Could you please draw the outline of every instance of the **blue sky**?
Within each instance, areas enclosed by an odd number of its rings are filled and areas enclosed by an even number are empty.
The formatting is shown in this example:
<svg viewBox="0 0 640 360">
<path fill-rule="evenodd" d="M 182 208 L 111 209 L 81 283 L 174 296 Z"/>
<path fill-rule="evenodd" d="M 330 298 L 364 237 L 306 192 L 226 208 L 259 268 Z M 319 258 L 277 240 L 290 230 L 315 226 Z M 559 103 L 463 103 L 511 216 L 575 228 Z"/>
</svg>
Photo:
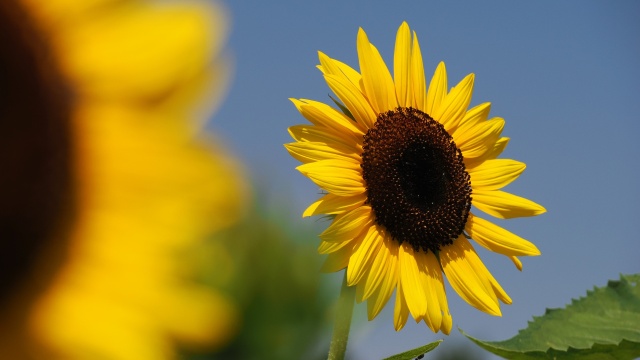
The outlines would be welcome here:
<svg viewBox="0 0 640 360">
<path fill-rule="evenodd" d="M 449 302 L 454 320 L 452 335 L 444 342 L 462 341 L 456 327 L 482 339 L 497 340 L 510 338 L 534 316 L 543 314 L 546 307 L 561 307 L 596 285 L 600 286 L 624 273 L 640 273 L 640 243 L 636 226 L 640 212 L 640 172 L 636 163 L 640 150 L 639 100 L 640 89 L 640 1 L 533 1 L 525 2 L 495 1 L 480 3 L 469 1 L 436 2 L 432 1 L 290 1 L 270 2 L 237 0 L 225 2 L 233 19 L 227 48 L 235 61 L 233 82 L 225 101 L 211 125 L 230 149 L 245 162 L 251 176 L 273 206 L 288 206 L 294 222 L 313 226 L 324 225 L 298 216 L 317 195 L 317 186 L 293 169 L 299 164 L 288 155 L 281 144 L 291 141 L 286 130 L 288 126 L 306 122 L 287 99 L 291 97 L 328 101 L 330 91 L 316 67 L 318 49 L 357 68 L 356 37 L 358 26 L 363 28 L 391 67 L 396 30 L 404 19 L 418 35 L 425 61 L 425 73 L 430 77 L 439 61 L 445 61 L 452 86 L 472 71 L 476 76 L 472 105 L 487 101 L 492 103 L 491 115 L 506 119 L 504 134 L 512 139 L 502 157 L 525 161 L 528 170 L 506 190 L 532 199 L 545 206 L 549 212 L 538 217 L 496 222 L 535 243 L 543 253 L 540 257 L 523 259 L 524 271 L 519 273 L 508 259 L 479 250 L 484 262 L 513 299 L 513 305 L 502 307 L 503 318 L 488 316 L 468 306 L 448 287 Z M 361 321 L 354 327 L 350 347 L 357 359 L 382 357 L 444 337 L 440 334 L 435 335 L 423 324 L 410 324 L 398 334 L 392 327 L 392 307 L 387 307 L 374 322 Z M 356 315 L 364 318 L 364 306 L 357 307 Z"/>
</svg>

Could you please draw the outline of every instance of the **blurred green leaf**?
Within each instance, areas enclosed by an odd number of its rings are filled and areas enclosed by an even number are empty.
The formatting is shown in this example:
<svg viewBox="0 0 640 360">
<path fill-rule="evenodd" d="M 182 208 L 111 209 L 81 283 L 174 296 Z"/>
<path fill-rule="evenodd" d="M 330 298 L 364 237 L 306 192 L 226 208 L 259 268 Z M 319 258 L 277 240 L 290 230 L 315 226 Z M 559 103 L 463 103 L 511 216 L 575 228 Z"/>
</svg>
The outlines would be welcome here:
<svg viewBox="0 0 640 360">
<path fill-rule="evenodd" d="M 547 309 L 544 316 L 534 318 L 527 328 L 519 331 L 518 335 L 508 340 L 495 342 L 478 340 L 460 331 L 471 340 L 488 351 L 508 359 L 520 360 L 541 359 L 634 359 L 640 356 L 640 274 L 622 275 L 619 281 L 610 280 L 607 286 L 588 291 L 586 297 L 575 300 L 564 309 Z"/>
<path fill-rule="evenodd" d="M 326 356 L 324 344 L 320 342 L 327 329 L 327 315 L 331 300 L 325 293 L 319 269 L 322 258 L 317 253 L 316 247 L 318 242 L 316 230 L 302 224 L 296 225 L 288 220 L 291 216 L 286 209 L 263 209 L 257 203 L 243 221 L 232 228 L 216 235 L 212 243 L 216 245 L 208 258 L 220 257 L 221 245 L 228 254 L 228 260 L 219 259 L 213 264 L 209 264 L 205 282 L 223 290 L 234 298 L 242 314 L 242 321 L 239 333 L 227 347 L 211 354 L 185 354 L 186 358 L 192 360 L 245 359 L 318 359 Z"/>
<path fill-rule="evenodd" d="M 418 358 L 422 358 L 423 355 L 431 351 L 437 347 L 443 340 L 438 340 L 428 344 L 393 356 L 383 359 L 386 360 L 412 360 Z"/>
</svg>

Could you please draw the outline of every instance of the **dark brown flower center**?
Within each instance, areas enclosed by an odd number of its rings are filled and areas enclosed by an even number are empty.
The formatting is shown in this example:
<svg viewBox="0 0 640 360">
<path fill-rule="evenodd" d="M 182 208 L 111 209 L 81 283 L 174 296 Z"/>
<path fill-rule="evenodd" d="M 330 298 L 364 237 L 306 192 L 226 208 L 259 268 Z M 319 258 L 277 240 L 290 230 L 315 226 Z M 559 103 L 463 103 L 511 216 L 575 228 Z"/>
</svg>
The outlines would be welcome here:
<svg viewBox="0 0 640 360">
<path fill-rule="evenodd" d="M 361 166 L 367 189 L 367 202 L 372 207 L 376 222 L 384 227 L 399 244 L 407 242 L 416 250 L 438 252 L 442 246 L 449 244 L 463 232 L 471 204 L 471 187 L 469 175 L 466 171 L 462 154 L 451 137 L 440 123 L 421 111 L 411 108 L 399 108 L 379 115 L 374 126 L 365 134 Z"/>
<path fill-rule="evenodd" d="M 72 188 L 73 177 L 69 94 L 53 62 L 51 52 L 20 2 L 10 1 L 0 1 L 0 262 L 0 305 L 24 283 L 35 283 L 33 271 L 39 256 L 46 257 L 47 261 L 55 256 L 49 249 L 50 244 L 67 229 L 74 204 Z M 37 279 L 46 277 L 41 273 Z"/>
</svg>

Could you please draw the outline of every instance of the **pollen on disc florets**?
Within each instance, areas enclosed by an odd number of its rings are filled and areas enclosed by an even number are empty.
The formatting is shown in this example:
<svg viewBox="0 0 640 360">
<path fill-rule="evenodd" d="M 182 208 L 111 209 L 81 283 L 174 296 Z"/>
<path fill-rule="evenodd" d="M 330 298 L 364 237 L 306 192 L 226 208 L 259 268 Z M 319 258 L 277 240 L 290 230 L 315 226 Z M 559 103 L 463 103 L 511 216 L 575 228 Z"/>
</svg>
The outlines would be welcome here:
<svg viewBox="0 0 640 360">
<path fill-rule="evenodd" d="M 399 108 L 379 115 L 374 126 L 364 136 L 362 159 L 361 165 L 367 190 L 367 203 L 372 207 L 376 222 L 384 227 L 399 244 L 407 242 L 416 250 L 438 252 L 442 246 L 449 244 L 463 232 L 471 206 L 471 190 L 470 177 L 465 168 L 462 154 L 449 134 L 440 123 L 422 111 L 412 108 Z"/>
</svg>

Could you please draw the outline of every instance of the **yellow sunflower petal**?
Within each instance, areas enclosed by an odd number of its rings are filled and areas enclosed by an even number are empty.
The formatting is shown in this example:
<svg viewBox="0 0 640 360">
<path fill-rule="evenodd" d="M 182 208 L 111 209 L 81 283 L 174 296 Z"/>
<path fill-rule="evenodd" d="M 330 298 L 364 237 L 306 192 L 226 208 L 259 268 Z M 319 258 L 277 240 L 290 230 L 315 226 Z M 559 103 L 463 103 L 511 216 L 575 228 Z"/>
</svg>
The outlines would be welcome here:
<svg viewBox="0 0 640 360">
<path fill-rule="evenodd" d="M 298 100 L 294 99 L 290 99 L 302 115 L 312 123 L 316 125 L 328 128 L 351 139 L 353 143 L 358 143 L 364 134 L 353 122 L 353 121 L 343 114 L 330 106 L 323 103 L 311 100 L 305 99 Z"/>
<path fill-rule="evenodd" d="M 426 112 L 427 104 L 427 90 L 422 55 L 418 41 L 417 34 L 413 31 L 413 39 L 411 55 L 411 71 L 410 69 L 412 87 L 413 99 L 411 106 L 424 112 Z"/>
<path fill-rule="evenodd" d="M 448 306 L 444 306 L 446 307 L 443 307 L 443 318 L 441 326 L 441 330 L 444 334 L 449 335 L 451 331 L 452 327 L 452 317 L 449 312 L 448 307 Z M 445 305 L 446 305 L 446 296 L 445 298 Z M 442 300 L 439 304 L 443 304 Z M 443 294 L 444 296 L 444 291 Z"/>
<path fill-rule="evenodd" d="M 379 287 L 378 287 L 367 301 L 367 307 L 368 319 L 371 320 L 375 318 L 386 304 L 397 285 L 399 281 L 398 276 L 398 263 L 399 259 L 398 254 L 398 246 L 393 246 L 388 248 L 389 252 L 388 251 L 387 267 Z"/>
<path fill-rule="evenodd" d="M 344 246 L 337 250 L 328 254 L 322 266 L 321 267 L 320 271 L 326 273 L 336 272 L 341 270 L 347 267 L 351 255 L 356 242 L 351 242 L 348 246 Z"/>
<path fill-rule="evenodd" d="M 381 113 L 395 109 L 398 105 L 396 98 L 396 94 L 395 87 L 387 66 L 376 48 L 370 43 L 364 30 L 361 27 L 358 32 L 357 41 L 357 49 L 361 73 L 368 100 L 376 113 Z"/>
<path fill-rule="evenodd" d="M 408 107 L 412 106 L 413 99 L 411 78 L 412 74 L 410 72 L 411 68 L 411 33 L 407 23 L 403 22 L 397 31 L 394 55 L 394 79 L 397 97 L 399 106 L 404 107 Z"/>
<path fill-rule="evenodd" d="M 493 148 L 501 133 L 504 127 L 504 120 L 500 118 L 495 118 L 480 124 L 461 134 L 459 138 L 455 139 L 456 144 L 465 158 L 475 158 L 484 155 Z"/>
<path fill-rule="evenodd" d="M 379 240 L 377 230 L 373 227 L 369 227 L 362 241 L 357 244 L 356 245 L 350 258 L 346 276 L 348 286 L 352 286 L 360 282 L 366 272 L 371 266 L 373 260 L 378 253 L 379 248 L 383 243 Z"/>
<path fill-rule="evenodd" d="M 483 160 L 493 159 L 500 155 L 504 150 L 509 142 L 510 138 L 506 137 L 502 137 L 497 141 L 496 142 L 492 148 L 486 153 L 482 155 Z"/>
<path fill-rule="evenodd" d="M 333 147 L 335 145 L 344 148 L 349 148 L 351 152 L 355 151 L 358 152 L 358 148 L 357 145 L 344 138 L 341 134 L 334 132 L 327 128 L 310 125 L 296 125 L 288 128 L 288 132 L 293 139 L 299 142 L 323 143 Z"/>
<path fill-rule="evenodd" d="M 367 232 L 363 231 L 353 237 L 345 237 L 332 242 L 326 241 L 321 241 L 321 242 L 318 248 L 318 254 L 330 254 L 338 251 L 346 247 L 352 247 L 362 240 L 366 233 Z"/>
<path fill-rule="evenodd" d="M 523 267 L 522 262 L 515 256 L 509 256 L 509 257 L 512 261 L 516 267 L 519 271 L 522 271 Z"/>
<path fill-rule="evenodd" d="M 363 205 L 366 200 L 366 196 L 363 194 L 352 196 L 339 196 L 332 194 L 326 194 L 318 200 L 310 205 L 303 213 L 302 217 L 305 217 L 322 214 L 339 214 L 354 209 Z"/>
<path fill-rule="evenodd" d="M 319 67 L 323 74 L 328 74 L 340 76 L 344 77 L 352 84 L 364 94 L 364 90 L 361 86 L 362 76 L 357 71 L 348 65 L 338 60 L 330 58 L 322 52 L 318 52 L 321 64 Z"/>
<path fill-rule="evenodd" d="M 330 74 L 325 74 L 324 77 L 328 85 L 331 89 L 345 105 L 354 117 L 357 123 L 362 124 L 367 128 L 372 128 L 377 116 L 374 110 L 364 95 L 349 81 L 341 77 Z"/>
<path fill-rule="evenodd" d="M 467 111 L 459 125 L 455 130 L 452 135 L 455 140 L 460 139 L 464 136 L 466 139 L 465 133 L 474 127 L 486 121 L 490 113 L 491 103 L 486 102 L 473 107 Z"/>
<path fill-rule="evenodd" d="M 319 236 L 324 242 L 341 242 L 346 240 L 344 239 L 352 239 L 365 230 L 372 221 L 372 212 L 370 207 L 366 206 L 363 206 L 337 216 L 328 228 L 322 232 Z"/>
<path fill-rule="evenodd" d="M 540 205 L 528 199 L 499 190 L 490 190 L 488 191 L 474 190 L 473 195 L 473 205 L 488 214 L 502 219 L 506 219 L 520 217 L 535 216 L 546 212 L 546 209 Z"/>
<path fill-rule="evenodd" d="M 494 159 L 502 153 L 508 144 L 510 139 L 507 137 L 502 137 L 495 142 L 491 147 L 487 148 L 483 148 L 479 151 L 474 154 L 480 156 L 472 158 L 464 158 L 464 162 L 467 169 L 470 169 L 481 164 L 483 162 L 487 160 Z"/>
<path fill-rule="evenodd" d="M 396 300 L 394 308 L 394 327 L 396 331 L 400 331 L 405 325 L 408 319 L 409 315 L 409 309 L 406 303 L 402 290 L 402 283 L 403 282 L 399 281 L 397 287 L 396 296 Z"/>
<path fill-rule="evenodd" d="M 421 280 L 418 264 L 413 248 L 405 242 L 399 246 L 399 252 L 400 272 L 399 281 L 402 282 L 405 299 L 411 313 L 414 318 L 422 318 L 427 312 L 427 300 Z"/>
<path fill-rule="evenodd" d="M 352 196 L 361 194 L 366 191 L 363 181 L 360 168 L 358 163 L 339 160 L 323 160 L 315 162 L 301 165 L 295 168 L 309 178 L 316 184 L 330 193 L 341 196 Z"/>
<path fill-rule="evenodd" d="M 467 170 L 471 178 L 471 183 L 474 190 L 497 190 L 507 185 L 513 181 L 525 170 L 526 166 L 524 163 L 509 159 L 490 159 L 475 167 Z"/>
<path fill-rule="evenodd" d="M 361 302 L 369 298 L 377 290 L 388 272 L 392 262 L 391 257 L 397 257 L 396 245 L 390 240 L 385 238 L 383 230 L 377 225 L 373 225 L 373 227 L 377 233 L 378 241 L 382 245 L 378 248 L 378 252 L 372 262 L 367 275 L 359 285 L 356 295 L 357 300 Z"/>
<path fill-rule="evenodd" d="M 361 161 L 360 155 L 352 148 L 347 147 L 341 144 L 337 143 L 329 145 L 325 143 L 315 142 L 295 142 L 284 145 L 291 156 L 303 163 L 315 162 L 316 161 L 333 159 L 347 161 Z"/>
<path fill-rule="evenodd" d="M 168 93 L 175 87 L 196 76 L 210 64 L 212 54 L 217 54 L 223 37 L 210 35 L 224 33 L 225 19 L 219 11 L 211 12 L 210 4 L 187 3 L 165 3 L 160 6 L 137 3 L 116 7 L 102 16 L 93 18 L 89 21 L 76 24 L 71 31 L 62 31 L 55 40 L 58 50 L 65 55 L 62 59 L 62 67 L 82 93 L 103 98 L 148 100 L 158 98 Z"/>
<path fill-rule="evenodd" d="M 434 109 L 432 117 L 444 125 L 445 129 L 450 133 L 453 133 L 464 116 L 471 101 L 475 75 L 473 74 L 469 74 L 455 86 L 451 90 L 445 98 L 440 104 L 438 108 Z"/>
<path fill-rule="evenodd" d="M 493 294 L 494 298 L 496 297 L 506 304 L 510 304 L 513 302 L 510 298 L 506 293 L 488 270 L 484 265 L 481 260 L 477 255 L 473 247 L 466 238 L 462 237 L 459 240 L 460 246 L 465 249 L 465 251 L 469 256 L 467 257 L 469 263 L 477 274 L 490 284 L 491 290 Z"/>
<path fill-rule="evenodd" d="M 439 110 L 441 104 L 444 100 L 447 94 L 448 89 L 446 67 L 444 62 L 440 62 L 437 67 L 435 71 L 432 79 L 429 85 L 427 95 L 426 110 L 425 112 L 433 117 L 434 112 Z"/>
<path fill-rule="evenodd" d="M 442 311 L 440 307 L 438 293 L 444 290 L 440 266 L 433 252 L 425 253 L 421 251 L 416 253 L 414 252 L 420 273 L 420 281 L 423 287 L 426 298 L 427 307 L 427 311 L 423 318 L 426 324 L 430 327 L 433 332 L 439 332 L 442 321 Z"/>
<path fill-rule="evenodd" d="M 485 273 L 477 274 L 469 259 L 477 256 L 474 251 L 470 251 L 468 247 L 463 246 L 464 237 L 459 237 L 454 243 L 443 248 L 439 254 L 441 263 L 445 274 L 449 282 L 453 288 L 467 303 L 480 310 L 492 315 L 500 316 L 501 314 L 497 299 L 489 281 Z"/>
<path fill-rule="evenodd" d="M 490 222 L 475 216 L 470 213 L 467 222 L 465 226 L 465 230 L 471 238 L 484 247 L 494 252 L 509 256 L 531 256 L 540 255 L 540 252 L 534 244 Z"/>
</svg>

